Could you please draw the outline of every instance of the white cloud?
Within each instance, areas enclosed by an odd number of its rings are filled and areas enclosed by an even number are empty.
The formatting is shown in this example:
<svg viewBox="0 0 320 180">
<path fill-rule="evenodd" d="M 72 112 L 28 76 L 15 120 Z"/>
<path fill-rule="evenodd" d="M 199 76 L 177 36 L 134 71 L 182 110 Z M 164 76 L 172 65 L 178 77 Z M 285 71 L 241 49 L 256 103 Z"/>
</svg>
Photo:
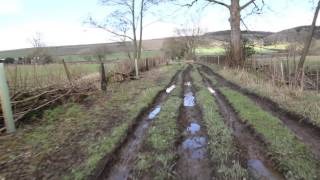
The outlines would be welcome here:
<svg viewBox="0 0 320 180">
<path fill-rule="evenodd" d="M 22 2 L 18 0 L 0 0 L 0 15 L 16 15 L 21 13 L 23 9 L 22 6 Z"/>
</svg>

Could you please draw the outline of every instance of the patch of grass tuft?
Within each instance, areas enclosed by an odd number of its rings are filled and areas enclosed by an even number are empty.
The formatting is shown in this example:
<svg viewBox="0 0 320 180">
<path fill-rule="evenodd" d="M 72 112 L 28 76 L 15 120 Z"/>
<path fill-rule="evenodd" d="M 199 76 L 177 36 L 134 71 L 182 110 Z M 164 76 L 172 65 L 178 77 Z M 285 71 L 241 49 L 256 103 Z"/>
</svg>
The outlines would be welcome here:
<svg viewBox="0 0 320 180">
<path fill-rule="evenodd" d="M 177 112 L 181 103 L 181 99 L 176 96 L 171 96 L 162 106 L 161 112 L 159 114 L 153 121 L 154 121 L 148 132 L 147 137 L 145 141 L 146 142 L 145 146 L 141 152 L 139 152 L 139 156 L 136 167 L 134 171 L 135 176 L 140 177 L 144 176 L 147 174 L 154 179 L 172 179 L 174 176 L 173 167 L 177 157 L 175 150 L 175 143 L 177 136 L 177 128 L 176 119 L 179 117 Z M 180 89 L 177 90 L 180 91 Z"/>
</svg>

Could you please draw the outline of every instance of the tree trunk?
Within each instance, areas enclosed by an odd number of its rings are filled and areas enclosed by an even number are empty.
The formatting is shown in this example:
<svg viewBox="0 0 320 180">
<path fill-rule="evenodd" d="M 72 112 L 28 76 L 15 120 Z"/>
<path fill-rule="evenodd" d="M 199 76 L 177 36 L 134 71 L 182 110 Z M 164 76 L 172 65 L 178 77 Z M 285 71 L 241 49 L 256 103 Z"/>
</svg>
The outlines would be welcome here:
<svg viewBox="0 0 320 180">
<path fill-rule="evenodd" d="M 138 53 L 137 37 L 136 28 L 137 28 L 136 25 L 135 7 L 135 0 L 132 0 L 132 12 L 131 10 L 132 16 L 132 22 L 133 38 L 134 53 L 134 57 L 135 71 L 136 79 L 139 79 L 139 72 L 138 65 L 136 61 L 137 61 Z"/>
<path fill-rule="evenodd" d="M 315 31 L 317 18 L 319 13 L 320 7 L 320 0 L 319 0 L 318 5 L 317 5 L 312 24 L 310 28 L 310 31 L 305 43 L 303 51 L 298 65 L 296 75 L 296 82 L 300 82 L 302 77 L 304 63 L 310 47 L 314 33 Z"/>
<path fill-rule="evenodd" d="M 239 0 L 233 0 L 231 1 L 230 12 L 230 18 L 231 34 L 230 38 L 231 52 L 231 56 L 230 65 L 233 66 L 238 66 L 242 64 L 242 43 L 241 38 L 240 19 L 241 19 L 240 12 L 241 11 L 240 7 Z"/>
<path fill-rule="evenodd" d="M 143 18 L 144 4 L 144 0 L 142 0 L 141 4 L 140 15 L 140 32 L 139 39 L 138 54 L 137 59 L 140 60 L 141 58 L 142 48 L 142 44 L 143 28 Z"/>
</svg>

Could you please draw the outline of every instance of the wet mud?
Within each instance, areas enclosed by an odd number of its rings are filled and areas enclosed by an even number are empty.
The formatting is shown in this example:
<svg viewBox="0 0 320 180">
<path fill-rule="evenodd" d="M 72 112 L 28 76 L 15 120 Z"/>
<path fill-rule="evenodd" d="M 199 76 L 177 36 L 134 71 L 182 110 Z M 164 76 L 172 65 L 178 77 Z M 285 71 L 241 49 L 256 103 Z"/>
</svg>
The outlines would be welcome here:
<svg viewBox="0 0 320 180">
<path fill-rule="evenodd" d="M 216 73 L 210 68 L 202 64 L 201 69 L 202 71 L 211 76 L 214 76 L 220 85 L 228 87 L 236 91 L 241 93 L 249 98 L 262 108 L 264 110 L 268 112 L 282 121 L 284 125 L 288 127 L 296 136 L 301 142 L 308 146 L 314 155 L 316 159 L 320 160 L 320 128 L 312 124 L 309 119 L 293 112 L 290 112 L 282 108 L 276 103 L 269 99 L 268 98 L 259 96 L 259 95 L 237 85 L 223 78 L 223 77 Z"/>
<path fill-rule="evenodd" d="M 214 97 L 219 107 L 220 112 L 224 119 L 226 124 L 231 130 L 234 137 L 235 142 L 239 148 L 241 159 L 242 166 L 246 167 L 249 173 L 251 179 L 266 179 L 270 180 L 277 179 L 284 179 L 283 175 L 277 171 L 274 164 L 267 156 L 266 148 L 266 144 L 262 141 L 260 136 L 252 131 L 247 125 L 242 123 L 232 106 L 231 106 L 227 100 L 216 87 L 214 87 L 212 82 L 204 76 L 202 72 L 199 71 L 205 85 Z"/>
<path fill-rule="evenodd" d="M 116 150 L 112 154 L 107 156 L 105 161 L 97 165 L 103 168 L 97 169 L 94 175 L 88 178 L 91 179 L 99 179 L 122 180 L 131 179 L 131 172 L 133 168 L 138 153 L 144 139 L 147 131 L 149 127 L 153 120 L 156 120 L 157 115 L 161 112 L 161 105 L 167 100 L 171 93 L 174 89 L 181 76 L 181 71 L 178 71 L 172 79 L 167 88 L 159 93 L 153 101 L 153 103 L 147 108 L 141 111 L 141 112 L 135 121 L 136 123 L 130 128 L 128 133 L 125 139 Z M 168 93 L 168 88 L 172 89 Z"/>
<path fill-rule="evenodd" d="M 178 146 L 179 159 L 177 163 L 177 179 L 189 180 L 207 180 L 212 179 L 213 173 L 213 169 L 214 169 L 210 163 L 207 150 L 208 140 L 206 130 L 202 124 L 202 114 L 200 109 L 196 103 L 196 97 L 194 96 L 195 88 L 192 83 L 190 72 L 191 66 L 189 66 L 186 71 L 182 74 L 183 78 L 183 104 L 180 108 L 180 113 L 178 121 L 178 125 L 181 133 L 181 142 Z"/>
</svg>

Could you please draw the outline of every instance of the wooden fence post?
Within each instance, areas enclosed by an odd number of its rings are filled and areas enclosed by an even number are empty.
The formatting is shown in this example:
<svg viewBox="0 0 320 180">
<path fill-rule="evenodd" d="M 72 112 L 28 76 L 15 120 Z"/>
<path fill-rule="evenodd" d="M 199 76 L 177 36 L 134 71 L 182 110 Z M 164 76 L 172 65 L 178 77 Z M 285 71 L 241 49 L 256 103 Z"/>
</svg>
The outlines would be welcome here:
<svg viewBox="0 0 320 180">
<path fill-rule="evenodd" d="M 5 126 L 8 133 L 12 133 L 16 131 L 15 124 L 13 118 L 12 109 L 10 101 L 10 97 L 9 93 L 8 86 L 5 76 L 4 64 L 2 63 L 0 63 L 0 89 L 1 105 L 4 118 L 5 122 Z"/>
<path fill-rule="evenodd" d="M 149 71 L 149 61 L 147 57 L 146 60 L 146 71 Z"/>
<path fill-rule="evenodd" d="M 319 92 L 319 68 L 317 68 L 317 92 Z"/>
<path fill-rule="evenodd" d="M 72 82 L 70 72 L 66 64 L 64 59 L 62 59 L 62 61 L 65 71 L 66 74 L 69 82 L 72 87 Z"/>
<path fill-rule="evenodd" d="M 282 84 L 285 80 L 284 73 L 283 61 L 281 59 L 281 78 Z"/>
<path fill-rule="evenodd" d="M 100 62 L 100 66 L 101 72 L 100 70 L 101 76 L 101 90 L 105 92 L 106 92 L 107 88 L 107 81 L 105 71 L 104 63 L 102 61 Z"/>
</svg>

